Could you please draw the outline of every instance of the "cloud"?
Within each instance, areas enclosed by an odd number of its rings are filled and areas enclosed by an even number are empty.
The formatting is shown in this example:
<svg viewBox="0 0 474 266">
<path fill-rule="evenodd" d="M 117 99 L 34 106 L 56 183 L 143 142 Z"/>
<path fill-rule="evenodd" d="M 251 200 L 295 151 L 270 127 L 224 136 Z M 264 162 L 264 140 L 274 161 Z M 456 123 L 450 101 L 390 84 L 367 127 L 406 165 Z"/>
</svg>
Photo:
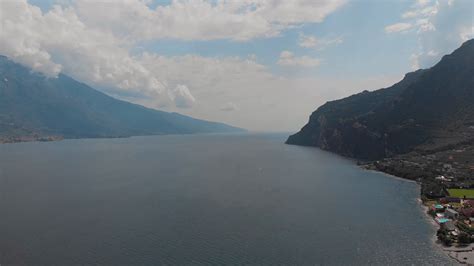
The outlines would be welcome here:
<svg viewBox="0 0 474 266">
<path fill-rule="evenodd" d="M 179 84 L 173 89 L 169 91 L 170 97 L 171 99 L 174 103 L 176 107 L 181 108 L 190 108 L 195 104 L 196 100 L 189 90 L 187 86 L 185 85 Z"/>
<path fill-rule="evenodd" d="M 423 32 L 436 31 L 436 27 L 435 26 L 429 19 L 425 18 L 421 19 L 418 19 L 416 22 L 416 26 L 418 27 L 418 31 L 419 33 Z"/>
<path fill-rule="evenodd" d="M 412 28 L 412 25 L 409 23 L 396 23 L 385 27 L 385 32 L 388 33 L 404 32 Z"/>
<path fill-rule="evenodd" d="M 200 40 L 229 39 L 239 41 L 244 41 L 259 37 L 270 37 L 278 35 L 282 30 L 304 23 L 317 23 L 322 22 L 324 18 L 345 4 L 346 0 L 321 0 L 317 1 L 299 0 L 286 1 L 276 0 L 251 0 L 231 1 L 217 0 L 213 1 L 195 0 L 179 0 L 173 1 L 168 5 L 158 5 L 155 9 L 149 8 L 146 1 L 118 0 L 113 2 L 103 1 L 77 0 L 75 4 L 75 8 L 82 19 L 89 25 L 113 32 L 117 35 L 130 35 L 134 38 L 147 39 L 159 39 L 168 38 L 184 40 Z"/>
<path fill-rule="evenodd" d="M 233 57 L 213 58 L 190 54 L 178 56 L 162 56 L 151 53 L 145 53 L 139 59 L 146 68 L 155 73 L 160 73 L 167 82 L 168 87 L 173 88 L 180 84 L 187 84 L 197 102 L 192 108 L 180 109 L 171 104 L 163 110 L 174 111 L 214 121 L 222 121 L 234 125 L 254 130 L 270 131 L 275 130 L 295 130 L 307 121 L 308 115 L 319 105 L 330 99 L 335 99 L 346 96 L 364 89 L 387 87 L 400 77 L 378 77 L 374 79 L 363 77 L 357 80 L 352 79 L 342 80 L 295 77 L 284 77 L 276 75 L 266 66 L 259 63 L 252 57 L 245 58 Z M 142 99 L 140 103 L 150 107 L 157 107 L 153 101 Z"/>
<path fill-rule="evenodd" d="M 307 67 L 316 67 L 320 65 L 320 59 L 314 58 L 307 56 L 295 57 L 293 53 L 289 51 L 282 51 L 280 55 L 279 59 L 277 63 L 282 66 L 286 66 Z"/>
<path fill-rule="evenodd" d="M 25 2 L 20 1 L 18 2 L 3 2 L 0 11 L 0 53 L 11 57 L 17 62 L 30 67 L 35 71 L 41 72 L 50 77 L 56 77 L 62 69 L 62 65 L 52 62 L 51 55 L 42 45 L 41 36 L 42 32 L 38 32 L 35 27 L 42 18 L 41 9 L 29 5 Z M 47 26 L 52 22 L 44 21 Z"/>
<path fill-rule="evenodd" d="M 385 29 L 387 33 L 404 32 L 409 31 L 415 34 L 418 41 L 418 51 L 412 54 L 410 58 L 413 69 L 424 68 L 430 67 L 440 60 L 441 56 L 450 52 L 455 49 L 463 42 L 473 37 L 472 14 L 472 1 L 468 0 L 418 0 L 413 4 L 411 8 L 402 14 L 403 21 L 386 27 Z"/>
<path fill-rule="evenodd" d="M 40 8 L 30 4 L 25 0 L 3 1 L 0 10 L 0 53 L 49 77 L 55 77 L 62 72 L 91 85 L 121 95 L 135 95 L 135 98 L 146 97 L 153 99 L 155 106 L 166 106 L 173 103 L 170 96 L 177 85 L 162 72 L 155 72 L 154 68 L 143 63 L 141 54 L 134 55 L 130 52 L 141 42 L 148 40 L 166 39 L 191 40 L 203 40 L 226 39 L 238 41 L 277 36 L 280 32 L 304 23 L 317 23 L 346 3 L 345 0 L 328 0 L 314 1 L 298 0 L 290 1 L 268 0 L 217 1 L 191 0 L 178 0 L 151 8 L 148 1 L 136 0 L 99 1 L 83 0 L 67 1 L 60 5 L 53 6 L 49 11 L 43 13 Z M 183 86 L 193 86 L 184 82 Z"/>
<path fill-rule="evenodd" d="M 420 17 L 427 17 L 435 15 L 438 13 L 438 3 L 437 1 L 434 5 L 426 7 L 420 8 L 419 6 L 415 5 L 415 8 L 406 12 L 402 14 L 402 18 L 406 19 Z"/>
<path fill-rule="evenodd" d="M 425 6 L 431 2 L 431 0 L 416 0 L 415 5 L 421 7 Z"/>
<path fill-rule="evenodd" d="M 238 107 L 232 102 L 228 102 L 226 103 L 220 107 L 220 110 L 223 111 L 233 111 L 238 110 Z"/>
<path fill-rule="evenodd" d="M 299 43 L 298 43 L 300 47 L 308 48 L 312 48 L 318 50 L 323 50 L 331 46 L 337 45 L 342 43 L 343 42 L 343 38 L 339 36 L 340 37 L 332 38 L 316 38 L 316 36 L 301 34 L 300 33 L 299 39 Z"/>
<path fill-rule="evenodd" d="M 440 2 L 438 1 L 433 2 L 430 0 L 416 0 L 412 6 L 410 10 L 404 12 L 401 16 L 406 21 L 393 24 L 385 27 L 385 32 L 388 33 L 405 32 L 409 30 L 414 29 L 419 32 L 432 31 L 436 30 L 436 29 L 432 22 L 432 17 L 436 16 L 439 11 L 440 7 Z M 448 1 L 446 0 L 440 0 L 443 1 Z"/>
<path fill-rule="evenodd" d="M 13 2 L 3 2 L 0 11 L 1 24 L 0 37 L 0 53 L 9 57 L 13 60 L 29 67 L 50 77 L 55 77 L 61 71 L 79 80 L 98 87 L 114 88 L 139 94 L 157 99 L 161 99 L 166 89 L 165 83 L 158 76 L 147 69 L 134 57 L 129 54 L 130 46 L 124 41 L 107 32 L 88 27 L 82 22 L 73 9 L 56 6 L 48 12 L 43 14 L 39 8 L 28 4 L 26 1 L 17 1 Z"/>
<path fill-rule="evenodd" d="M 474 26 L 468 27 L 470 26 L 465 26 L 467 27 L 460 27 L 460 37 L 463 42 L 464 42 L 470 39 L 474 38 Z"/>
<path fill-rule="evenodd" d="M 191 54 L 175 56 L 165 56 L 153 53 L 132 53 L 138 44 L 147 40 L 172 39 L 185 40 L 210 40 L 221 39 L 240 41 L 276 36 L 286 29 L 297 27 L 305 23 L 318 23 L 345 3 L 344 1 L 296 1 L 257 0 L 227 1 L 175 1 L 170 4 L 151 8 L 146 1 L 89 1 L 81 0 L 55 7 L 45 12 L 23 0 L 2 2 L 0 10 L 0 52 L 14 60 L 52 77 L 61 72 L 123 99 L 168 111 L 178 111 L 182 113 L 215 121 L 221 121 L 255 130 L 294 130 L 306 122 L 308 114 L 318 105 L 329 99 L 335 99 L 363 89 L 384 87 L 395 81 L 397 77 L 379 77 L 373 81 L 364 77 L 359 80 L 328 80 L 317 78 L 284 77 L 273 74 L 268 67 L 257 62 L 255 56 L 242 57 L 207 57 Z M 306 56 L 298 57 L 287 51 L 279 60 L 282 65 L 313 67 L 319 65 L 319 59 Z M 233 112 L 216 111 L 220 109 L 231 109 L 236 106 Z"/>
</svg>

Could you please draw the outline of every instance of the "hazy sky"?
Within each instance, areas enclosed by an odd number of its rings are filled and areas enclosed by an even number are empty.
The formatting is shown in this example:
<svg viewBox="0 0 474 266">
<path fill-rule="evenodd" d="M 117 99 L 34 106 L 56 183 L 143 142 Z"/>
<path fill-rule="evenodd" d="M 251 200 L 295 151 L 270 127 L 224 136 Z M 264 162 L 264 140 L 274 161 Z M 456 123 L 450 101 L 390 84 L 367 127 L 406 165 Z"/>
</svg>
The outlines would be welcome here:
<svg viewBox="0 0 474 266">
<path fill-rule="evenodd" d="M 182 0 L 171 1 L 165 0 L 93 0 L 0 0 L 0 53 L 51 78 L 63 73 L 116 97 L 167 111 L 174 111 L 200 118 L 223 122 L 253 130 L 264 131 L 295 131 L 305 124 L 310 114 L 322 103 L 362 91 L 386 87 L 401 79 L 405 73 L 414 69 L 432 66 L 440 57 L 456 48 L 464 41 L 473 37 L 474 0 L 419 0 L 415 1 L 379 0 L 368 1 L 332 0 Z"/>
</svg>

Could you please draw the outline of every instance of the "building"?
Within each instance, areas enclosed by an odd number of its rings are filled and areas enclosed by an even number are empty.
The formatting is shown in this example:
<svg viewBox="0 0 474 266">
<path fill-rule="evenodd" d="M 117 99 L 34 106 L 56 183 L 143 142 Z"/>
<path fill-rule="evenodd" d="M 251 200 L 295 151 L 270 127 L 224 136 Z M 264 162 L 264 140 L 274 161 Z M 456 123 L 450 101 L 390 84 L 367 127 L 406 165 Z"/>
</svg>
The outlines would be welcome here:
<svg viewBox="0 0 474 266">
<path fill-rule="evenodd" d="M 445 215 L 447 218 L 456 219 L 458 218 L 459 214 L 458 212 L 453 209 L 447 208 L 445 211 Z"/>
<path fill-rule="evenodd" d="M 433 211 L 438 213 L 439 212 L 444 212 L 445 208 L 443 205 L 439 204 L 436 204 L 432 206 L 432 209 Z"/>
<path fill-rule="evenodd" d="M 470 208 L 463 208 L 460 212 L 463 216 L 467 218 L 474 217 L 474 208 L 472 207 L 468 207 Z"/>
<path fill-rule="evenodd" d="M 462 201 L 461 202 L 464 207 L 469 207 L 467 206 L 474 207 L 474 200 L 470 199 L 462 199 Z"/>
<path fill-rule="evenodd" d="M 451 177 L 446 177 L 442 175 L 434 178 L 436 179 L 434 180 L 438 180 L 444 182 L 450 182 L 454 179 Z"/>
<path fill-rule="evenodd" d="M 441 224 L 441 228 L 442 228 L 448 231 L 455 231 L 456 228 L 453 222 L 454 221 L 448 221 L 446 222 Z"/>
<path fill-rule="evenodd" d="M 460 203 L 461 201 L 461 199 L 460 198 L 450 197 L 443 197 L 445 198 L 441 198 L 440 201 L 442 204 L 455 203 Z"/>
<path fill-rule="evenodd" d="M 436 217 L 435 220 L 437 223 L 441 225 L 447 222 L 452 221 L 448 219 L 443 217 Z"/>
</svg>

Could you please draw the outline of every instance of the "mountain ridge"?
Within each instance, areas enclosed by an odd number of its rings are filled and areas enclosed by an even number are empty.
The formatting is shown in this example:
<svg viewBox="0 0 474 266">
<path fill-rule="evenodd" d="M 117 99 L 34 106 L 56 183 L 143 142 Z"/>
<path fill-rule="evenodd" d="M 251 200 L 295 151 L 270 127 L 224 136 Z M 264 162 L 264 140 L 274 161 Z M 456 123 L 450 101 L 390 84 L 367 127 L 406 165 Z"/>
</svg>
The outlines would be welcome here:
<svg viewBox="0 0 474 266">
<path fill-rule="evenodd" d="M 124 137 L 144 135 L 179 134 L 240 132 L 244 130 L 221 123 L 192 118 L 178 113 L 170 113 L 149 108 L 136 104 L 113 98 L 99 91 L 64 74 L 59 74 L 57 78 L 47 78 L 38 73 L 34 73 L 28 68 L 14 62 L 4 56 L 0 56 L 0 141 L 5 142 L 12 142 L 24 140 L 34 140 L 72 138 Z"/>
<path fill-rule="evenodd" d="M 313 146 L 348 157 L 356 159 L 367 168 L 381 171 L 404 178 L 422 180 L 422 191 L 441 191 L 431 185 L 434 177 L 441 175 L 454 177 L 459 186 L 470 187 L 474 185 L 474 38 L 464 43 L 452 53 L 444 56 L 436 65 L 430 68 L 407 73 L 401 81 L 389 87 L 370 92 L 366 91 L 338 100 L 327 102 L 311 114 L 309 121 L 301 130 L 287 139 L 286 144 Z"/>
<path fill-rule="evenodd" d="M 339 100 L 328 102 L 313 112 L 308 123 L 297 133 L 289 137 L 286 143 L 300 145 L 315 146 L 353 158 L 373 160 L 406 153 L 421 145 L 437 141 L 444 137 L 448 127 L 470 133 L 468 127 L 474 124 L 474 58 L 474 39 L 466 42 L 452 54 L 444 56 L 434 67 L 409 73 L 399 82 L 390 87 L 370 92 L 365 91 Z M 455 114 L 459 118 L 455 121 L 449 121 Z M 452 74 L 452 78 L 446 76 Z M 473 136 L 469 134 L 468 138 Z"/>
</svg>

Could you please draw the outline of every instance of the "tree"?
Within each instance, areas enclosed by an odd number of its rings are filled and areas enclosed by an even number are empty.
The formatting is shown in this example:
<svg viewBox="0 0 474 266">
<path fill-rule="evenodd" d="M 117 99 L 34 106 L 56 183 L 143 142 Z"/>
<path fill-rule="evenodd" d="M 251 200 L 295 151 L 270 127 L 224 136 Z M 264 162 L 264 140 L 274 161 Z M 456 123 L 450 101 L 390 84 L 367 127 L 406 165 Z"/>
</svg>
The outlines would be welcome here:
<svg viewBox="0 0 474 266">
<path fill-rule="evenodd" d="M 436 212 L 432 209 L 430 207 L 427 213 L 432 216 L 434 217 L 436 214 Z"/>
<path fill-rule="evenodd" d="M 451 246 L 451 245 L 453 241 L 451 237 L 447 234 L 445 232 L 441 231 L 442 232 L 439 232 L 438 238 L 443 244 L 447 246 Z"/>
<path fill-rule="evenodd" d="M 446 236 L 444 241 L 443 243 L 447 246 L 451 246 L 453 241 L 451 237 L 450 236 Z"/>
<path fill-rule="evenodd" d="M 458 236 L 458 241 L 463 244 L 469 244 L 471 243 L 471 239 L 470 235 L 464 232 L 460 232 L 460 234 Z"/>
<path fill-rule="evenodd" d="M 442 229 L 444 228 L 439 228 L 437 231 L 437 236 L 440 237 L 442 235 L 446 235 L 446 230 Z"/>
</svg>

